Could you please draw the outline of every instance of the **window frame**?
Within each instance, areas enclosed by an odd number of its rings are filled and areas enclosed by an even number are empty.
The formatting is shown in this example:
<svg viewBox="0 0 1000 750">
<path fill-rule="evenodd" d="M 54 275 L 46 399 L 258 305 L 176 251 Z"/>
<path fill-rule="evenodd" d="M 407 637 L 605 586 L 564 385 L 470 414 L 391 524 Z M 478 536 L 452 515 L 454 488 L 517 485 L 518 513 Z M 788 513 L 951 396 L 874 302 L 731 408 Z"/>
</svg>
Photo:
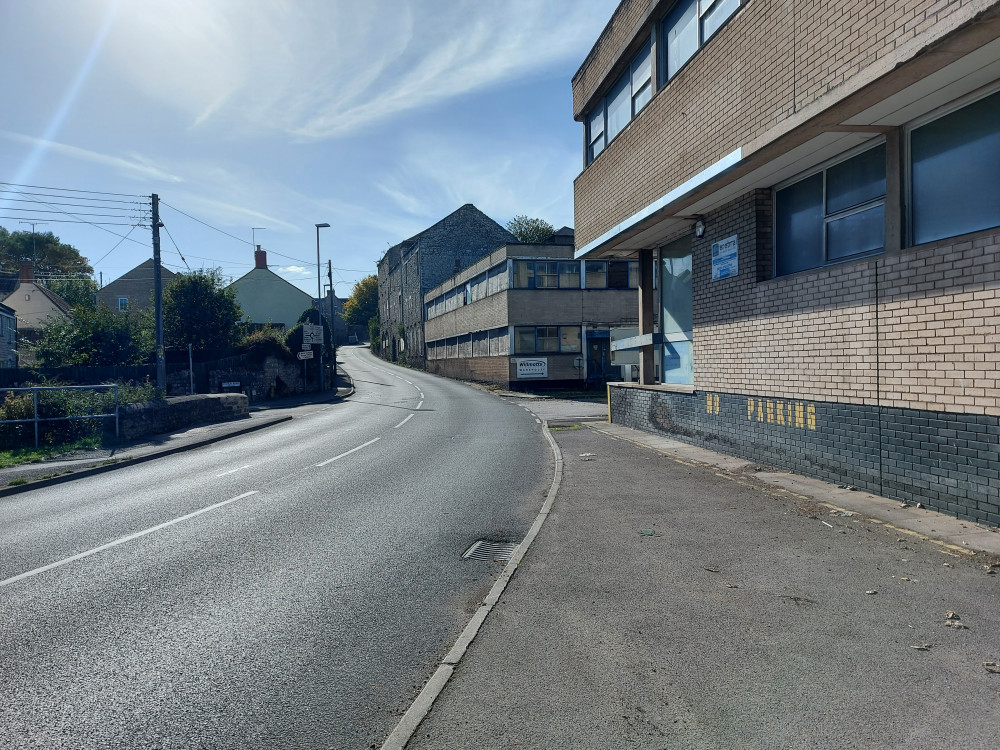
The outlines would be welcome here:
<svg viewBox="0 0 1000 750">
<path fill-rule="evenodd" d="M 129 298 L 126 296 L 118 296 L 118 312 L 126 312 L 129 307 Z"/>
<path fill-rule="evenodd" d="M 707 38 L 704 34 L 704 18 L 716 4 L 725 0 L 679 0 L 670 6 L 657 22 L 657 38 L 663 41 L 657 52 L 657 90 L 661 89 L 680 74 L 692 60 L 696 58 L 703 47 L 727 25 L 747 4 L 748 0 L 738 0 L 736 8 Z M 681 64 L 673 75 L 668 74 L 667 60 L 668 48 L 667 40 L 669 30 L 666 26 L 667 19 L 680 4 L 689 2 L 693 3 L 695 7 L 695 22 L 698 40 L 696 48 L 692 54 Z"/>
<path fill-rule="evenodd" d="M 827 228 L 832 222 L 881 206 L 883 210 L 883 224 L 888 194 L 888 172 L 886 172 L 886 192 L 880 197 L 827 214 L 827 171 L 864 153 L 882 146 L 886 147 L 888 157 L 888 147 L 885 136 L 881 135 L 869 140 L 817 165 L 806 171 L 774 185 L 771 190 L 772 206 L 771 228 L 772 232 L 771 278 L 775 279 L 852 261 L 884 253 L 886 237 L 883 225 L 883 244 L 881 248 L 855 253 L 845 257 L 829 260 L 828 235 Z M 823 260 L 821 264 L 778 275 L 778 224 L 777 193 L 822 173 L 821 207 L 823 215 L 821 229 L 822 252 Z"/>
<path fill-rule="evenodd" d="M 945 104 L 907 123 L 903 128 L 903 157 L 904 161 L 903 196 L 905 203 L 905 217 L 904 244 L 907 248 L 918 246 L 914 239 L 912 154 L 911 139 L 913 131 L 944 118 L 993 95 L 1000 93 L 1000 82 L 993 82 Z M 946 237 L 918 244 L 927 244 L 950 239 Z M 970 231 L 989 231 L 987 229 Z"/>
<path fill-rule="evenodd" d="M 646 34 L 645 40 L 633 55 L 625 69 L 615 78 L 596 106 L 585 114 L 585 138 L 586 142 L 585 157 L 586 166 L 591 164 L 636 117 L 640 111 L 651 102 L 658 89 L 654 80 L 656 76 L 654 72 L 653 57 L 655 50 L 654 30 Z M 627 79 L 629 117 L 618 132 L 609 137 L 609 99 L 612 93 L 624 79 Z M 650 75 L 642 80 L 638 90 L 635 90 L 635 75 L 638 61 L 645 55 L 649 63 Z M 648 98 L 637 108 L 636 100 L 647 84 L 650 90 Z M 595 136 L 592 127 L 599 111 L 602 125 L 600 133 Z M 594 147 L 600 138 L 601 144 L 595 154 Z"/>
<path fill-rule="evenodd" d="M 513 349 L 509 356 L 530 355 L 580 354 L 583 349 L 583 333 L 581 325 L 553 325 L 536 325 L 514 326 L 513 343 Z M 518 331 L 533 330 L 532 351 L 522 351 L 519 345 Z M 577 344 L 576 348 L 563 349 L 563 329 L 575 329 L 577 333 Z M 539 342 L 542 338 L 556 341 L 556 349 L 539 350 Z M 556 334 L 542 337 L 538 334 L 540 329 L 552 330 Z"/>
</svg>

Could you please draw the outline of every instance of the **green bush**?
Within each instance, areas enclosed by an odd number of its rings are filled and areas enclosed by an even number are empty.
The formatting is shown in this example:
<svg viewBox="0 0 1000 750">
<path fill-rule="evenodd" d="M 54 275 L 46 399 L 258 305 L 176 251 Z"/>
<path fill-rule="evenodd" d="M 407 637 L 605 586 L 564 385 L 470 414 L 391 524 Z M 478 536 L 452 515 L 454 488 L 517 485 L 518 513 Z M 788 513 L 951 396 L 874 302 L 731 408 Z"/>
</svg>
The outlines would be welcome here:
<svg viewBox="0 0 1000 750">
<path fill-rule="evenodd" d="M 283 360 L 294 360 L 294 356 L 285 342 L 285 336 L 282 331 L 274 328 L 267 327 L 253 332 L 245 337 L 239 344 L 239 351 L 247 354 L 249 363 L 260 366 L 268 356 Z"/>
<path fill-rule="evenodd" d="M 38 417 L 52 421 L 39 422 L 39 445 L 53 446 L 74 444 L 84 440 L 99 441 L 106 426 L 113 426 L 113 417 L 101 417 L 70 419 L 65 417 L 86 417 L 93 414 L 114 414 L 115 395 L 112 389 L 74 389 L 70 390 L 43 390 L 38 392 Z M 34 414 L 33 395 L 29 392 L 17 392 L 7 391 L 0 407 L 0 420 L 32 419 Z M 34 445 L 35 426 L 32 422 L 16 424 L 0 424 L 0 450 L 13 450 Z M 163 391 L 148 382 L 140 384 L 119 384 L 118 405 L 146 403 L 165 399 Z M 46 381 L 38 384 L 28 383 L 24 387 L 39 387 L 58 388 L 68 385 L 57 381 Z"/>
</svg>

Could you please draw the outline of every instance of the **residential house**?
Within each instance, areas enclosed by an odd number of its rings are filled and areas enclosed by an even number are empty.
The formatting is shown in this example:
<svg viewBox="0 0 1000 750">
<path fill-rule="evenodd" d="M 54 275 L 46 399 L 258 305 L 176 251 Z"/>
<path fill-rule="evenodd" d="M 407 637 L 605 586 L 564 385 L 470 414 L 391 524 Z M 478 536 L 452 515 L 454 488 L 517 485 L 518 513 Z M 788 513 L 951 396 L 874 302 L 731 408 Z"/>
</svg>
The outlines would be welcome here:
<svg viewBox="0 0 1000 750">
<path fill-rule="evenodd" d="M 154 307 L 154 259 L 148 259 L 97 291 L 96 295 L 97 305 L 104 304 L 114 311 L 140 310 Z M 161 283 L 164 288 L 176 277 L 175 273 L 161 266 Z"/>
<path fill-rule="evenodd" d="M 6 305 L 0 304 L 0 368 L 15 368 L 18 364 L 17 341 L 17 319 L 14 310 Z"/>
<path fill-rule="evenodd" d="M 378 263 L 379 312 L 382 337 L 382 356 L 394 360 L 402 357 L 411 365 L 423 367 L 425 361 L 424 340 L 424 295 L 450 276 L 472 264 L 501 245 L 517 240 L 510 233 L 471 204 L 466 204 L 432 226 L 389 249 Z"/>
<path fill-rule="evenodd" d="M 574 260 L 573 231 L 565 227 L 543 244 L 507 243 L 425 294 L 426 367 L 430 372 L 462 379 L 490 382 L 513 388 L 547 386 L 580 387 L 622 377 L 621 367 L 613 363 L 609 346 L 612 328 L 637 326 L 638 261 Z"/>
<path fill-rule="evenodd" d="M 835 482 L 992 524 L 1000 524 L 1000 373 L 1000 54 L 1000 0 L 777 2 L 747 0 L 623 0 L 572 81 L 574 116 L 584 129 L 581 173 L 574 182 L 578 260 L 636 259 L 640 264 L 639 334 L 620 345 L 641 347 L 642 383 L 610 386 L 611 420 Z M 662 341 L 662 384 L 654 383 L 654 346 Z M 653 265 L 659 265 L 659 295 L 652 289 Z"/>
<path fill-rule="evenodd" d="M 294 328 L 303 312 L 315 306 L 314 298 L 299 288 L 276 274 L 268 268 L 266 252 L 258 245 L 254 253 L 255 267 L 249 272 L 231 284 L 244 315 L 244 320 L 257 325 L 266 325 L 286 329 Z"/>
<path fill-rule="evenodd" d="M 29 263 L 21 263 L 16 286 L 0 302 L 12 311 L 16 318 L 17 338 L 21 344 L 35 340 L 41 328 L 51 321 L 66 318 L 70 312 L 70 305 L 58 295 L 35 280 L 33 265 Z M 32 364 L 29 352 L 23 346 L 20 352 L 20 364 Z"/>
</svg>

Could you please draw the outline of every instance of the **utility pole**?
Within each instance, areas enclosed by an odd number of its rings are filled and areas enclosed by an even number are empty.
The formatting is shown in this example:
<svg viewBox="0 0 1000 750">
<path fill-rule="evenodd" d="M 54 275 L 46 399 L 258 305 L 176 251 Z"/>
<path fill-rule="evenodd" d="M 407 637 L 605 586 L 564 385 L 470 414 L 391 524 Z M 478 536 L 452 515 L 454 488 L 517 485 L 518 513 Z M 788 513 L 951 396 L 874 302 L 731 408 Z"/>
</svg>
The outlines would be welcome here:
<svg viewBox="0 0 1000 750">
<path fill-rule="evenodd" d="M 154 305 L 155 321 L 156 355 L 157 387 L 166 390 L 166 373 L 164 349 L 161 262 L 159 229 L 161 225 L 158 208 L 159 200 L 157 194 L 151 194 L 152 214 L 152 231 L 154 270 Z"/>
<path fill-rule="evenodd" d="M 332 260 L 328 258 L 328 277 L 330 293 L 330 318 L 329 316 L 331 331 L 331 352 L 332 374 L 335 377 L 337 373 L 336 350 L 336 340 L 335 336 L 336 330 L 334 315 L 334 288 L 332 278 Z"/>
</svg>

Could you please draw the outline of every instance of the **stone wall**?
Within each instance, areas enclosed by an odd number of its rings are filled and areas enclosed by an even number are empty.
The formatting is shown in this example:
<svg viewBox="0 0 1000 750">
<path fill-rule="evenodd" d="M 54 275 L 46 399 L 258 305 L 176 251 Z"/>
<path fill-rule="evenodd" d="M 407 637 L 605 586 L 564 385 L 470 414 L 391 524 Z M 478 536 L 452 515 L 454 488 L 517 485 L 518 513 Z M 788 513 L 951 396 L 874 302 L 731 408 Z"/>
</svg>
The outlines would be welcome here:
<svg viewBox="0 0 1000 750">
<path fill-rule="evenodd" d="M 249 417 L 249 400 L 244 394 L 198 394 L 191 396 L 182 396 L 169 399 L 165 401 L 121 406 L 119 418 L 119 438 L 133 439 L 180 430 L 199 424 L 220 422 Z"/>
</svg>

